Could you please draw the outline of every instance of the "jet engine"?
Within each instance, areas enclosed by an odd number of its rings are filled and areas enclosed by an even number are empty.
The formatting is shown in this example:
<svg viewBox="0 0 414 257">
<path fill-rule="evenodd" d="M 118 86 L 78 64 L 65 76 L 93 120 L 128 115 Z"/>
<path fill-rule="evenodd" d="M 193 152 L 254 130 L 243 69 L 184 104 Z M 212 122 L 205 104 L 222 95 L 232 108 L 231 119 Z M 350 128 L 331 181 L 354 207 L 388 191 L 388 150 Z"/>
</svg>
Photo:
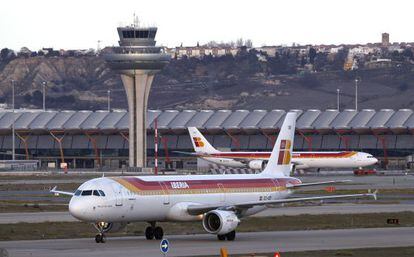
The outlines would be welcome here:
<svg viewBox="0 0 414 257">
<path fill-rule="evenodd" d="M 95 225 L 98 230 L 104 232 L 102 233 L 113 232 L 117 232 L 125 228 L 127 224 L 128 223 L 121 222 L 113 223 L 103 222 L 99 222 L 95 224 Z"/>
<path fill-rule="evenodd" d="M 213 210 L 205 214 L 203 220 L 203 226 L 205 230 L 209 233 L 214 234 L 223 235 L 235 230 L 238 225 L 240 222 L 239 218 L 238 218 L 234 212 L 230 211 L 217 210 Z"/>
<path fill-rule="evenodd" d="M 265 167 L 267 163 L 266 161 L 260 160 L 253 160 L 248 163 L 249 168 L 252 169 L 263 170 Z"/>
</svg>

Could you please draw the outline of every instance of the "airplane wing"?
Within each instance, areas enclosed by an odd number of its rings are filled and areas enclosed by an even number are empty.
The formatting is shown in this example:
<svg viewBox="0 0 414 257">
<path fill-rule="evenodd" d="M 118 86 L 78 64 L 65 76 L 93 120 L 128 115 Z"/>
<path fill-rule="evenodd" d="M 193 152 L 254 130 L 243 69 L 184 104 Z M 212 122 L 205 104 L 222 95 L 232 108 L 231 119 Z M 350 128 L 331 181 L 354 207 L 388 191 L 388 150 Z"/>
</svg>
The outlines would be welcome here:
<svg viewBox="0 0 414 257">
<path fill-rule="evenodd" d="M 59 194 L 68 195 L 73 196 L 74 194 L 73 192 L 61 191 L 57 190 L 57 186 L 53 187 L 50 191 L 50 192 L 56 194 L 54 195 L 59 196 Z"/>
<path fill-rule="evenodd" d="M 377 197 L 377 191 L 371 193 L 369 190 L 368 193 L 358 194 L 335 195 L 329 196 L 307 197 L 301 198 L 292 198 L 282 199 L 263 201 L 250 202 L 235 204 L 229 206 L 213 205 L 189 205 L 187 208 L 187 212 L 191 215 L 198 215 L 203 214 L 209 211 L 217 209 L 238 211 L 239 210 L 248 209 L 255 206 L 266 205 L 270 205 L 288 203 L 309 201 L 322 200 L 334 199 L 349 198 L 358 198 L 373 197 L 376 201 Z"/>
<path fill-rule="evenodd" d="M 351 180 L 338 180 L 334 181 L 329 181 L 317 182 L 309 183 L 295 184 L 297 185 L 292 184 L 288 184 L 287 183 L 286 188 L 290 189 L 303 187 L 312 186 L 321 185 L 330 184 L 345 183 L 353 181 Z"/>
<path fill-rule="evenodd" d="M 173 153 L 177 153 L 186 155 L 195 156 L 201 156 L 199 153 L 193 152 L 176 151 L 172 151 Z"/>
</svg>

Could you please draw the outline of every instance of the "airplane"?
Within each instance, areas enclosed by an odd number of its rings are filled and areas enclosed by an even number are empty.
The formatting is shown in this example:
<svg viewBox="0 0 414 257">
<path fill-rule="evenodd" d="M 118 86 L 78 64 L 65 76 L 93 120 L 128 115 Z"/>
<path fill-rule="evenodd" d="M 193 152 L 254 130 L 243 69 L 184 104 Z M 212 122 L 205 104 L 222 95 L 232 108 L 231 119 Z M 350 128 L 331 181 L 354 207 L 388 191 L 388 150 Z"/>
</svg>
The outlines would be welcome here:
<svg viewBox="0 0 414 257">
<path fill-rule="evenodd" d="M 198 129 L 194 127 L 189 127 L 188 130 L 195 153 L 176 151 L 174 152 L 198 157 L 215 164 L 229 167 L 238 168 L 263 169 L 272 152 L 230 152 L 232 151 L 226 152 L 220 151 L 213 147 Z M 306 151 L 300 152 L 292 152 L 292 162 L 294 165 L 294 169 L 305 169 L 314 168 L 318 169 L 325 168 L 360 168 L 372 165 L 379 161 L 369 153 L 352 151 Z"/>
<path fill-rule="evenodd" d="M 164 232 L 160 226 L 156 226 L 156 222 L 167 221 L 201 221 L 206 232 L 217 235 L 218 240 L 235 240 L 237 227 L 243 218 L 255 214 L 275 205 L 288 203 L 332 199 L 376 197 L 377 191 L 358 194 L 336 195 L 298 198 L 289 198 L 294 189 L 309 186 L 346 182 L 347 181 L 328 181 L 309 183 L 303 183 L 299 179 L 289 176 L 291 168 L 291 156 L 295 127 L 296 113 L 290 112 L 286 117 L 266 168 L 259 174 L 250 174 L 240 175 L 226 174 L 222 175 L 128 176 L 102 177 L 89 180 L 85 182 L 74 192 L 60 191 L 55 187 L 49 191 L 56 195 L 63 194 L 70 195 L 69 210 L 71 215 L 82 221 L 93 223 L 99 233 L 95 237 L 96 243 L 104 243 L 106 239 L 105 233 L 118 231 L 131 222 L 148 222 L 149 226 L 145 229 L 145 236 L 147 240 L 155 239 L 159 240 L 163 238 Z"/>
</svg>

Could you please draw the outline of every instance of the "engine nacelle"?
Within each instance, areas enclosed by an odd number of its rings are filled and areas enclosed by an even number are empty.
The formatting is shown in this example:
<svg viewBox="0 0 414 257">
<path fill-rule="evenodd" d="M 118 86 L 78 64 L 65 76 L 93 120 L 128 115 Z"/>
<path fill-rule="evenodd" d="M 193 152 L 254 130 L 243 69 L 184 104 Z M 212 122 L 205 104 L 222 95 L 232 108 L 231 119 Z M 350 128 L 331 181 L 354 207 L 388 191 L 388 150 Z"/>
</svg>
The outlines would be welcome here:
<svg viewBox="0 0 414 257">
<path fill-rule="evenodd" d="M 248 163 L 249 168 L 251 169 L 262 170 L 266 167 L 267 161 L 259 160 L 253 160 Z"/>
<path fill-rule="evenodd" d="M 236 229 L 236 228 L 240 222 L 239 218 L 237 217 L 235 213 L 231 211 L 214 210 L 205 214 L 203 220 L 203 226 L 204 228 L 208 233 L 221 235 L 226 234 Z"/>
<path fill-rule="evenodd" d="M 103 222 L 99 222 L 94 225 L 98 228 L 98 229 L 105 233 L 110 232 L 117 232 L 125 228 L 127 224 L 128 223 L 120 222 L 113 223 Z"/>
</svg>

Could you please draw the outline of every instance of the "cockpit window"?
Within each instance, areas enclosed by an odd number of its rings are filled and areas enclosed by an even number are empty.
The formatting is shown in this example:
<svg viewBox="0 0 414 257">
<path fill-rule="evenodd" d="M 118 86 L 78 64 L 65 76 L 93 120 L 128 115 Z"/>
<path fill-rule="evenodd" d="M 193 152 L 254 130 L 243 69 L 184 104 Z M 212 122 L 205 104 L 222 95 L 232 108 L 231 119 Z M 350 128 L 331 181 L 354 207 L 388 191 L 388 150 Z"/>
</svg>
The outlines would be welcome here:
<svg viewBox="0 0 414 257">
<path fill-rule="evenodd" d="M 74 195 L 77 196 L 92 196 L 90 195 L 99 196 L 105 196 L 105 193 L 101 190 L 76 190 Z"/>
<path fill-rule="evenodd" d="M 87 196 L 92 195 L 92 190 L 86 190 L 82 191 L 82 195 L 81 193 L 82 196 Z"/>
</svg>

